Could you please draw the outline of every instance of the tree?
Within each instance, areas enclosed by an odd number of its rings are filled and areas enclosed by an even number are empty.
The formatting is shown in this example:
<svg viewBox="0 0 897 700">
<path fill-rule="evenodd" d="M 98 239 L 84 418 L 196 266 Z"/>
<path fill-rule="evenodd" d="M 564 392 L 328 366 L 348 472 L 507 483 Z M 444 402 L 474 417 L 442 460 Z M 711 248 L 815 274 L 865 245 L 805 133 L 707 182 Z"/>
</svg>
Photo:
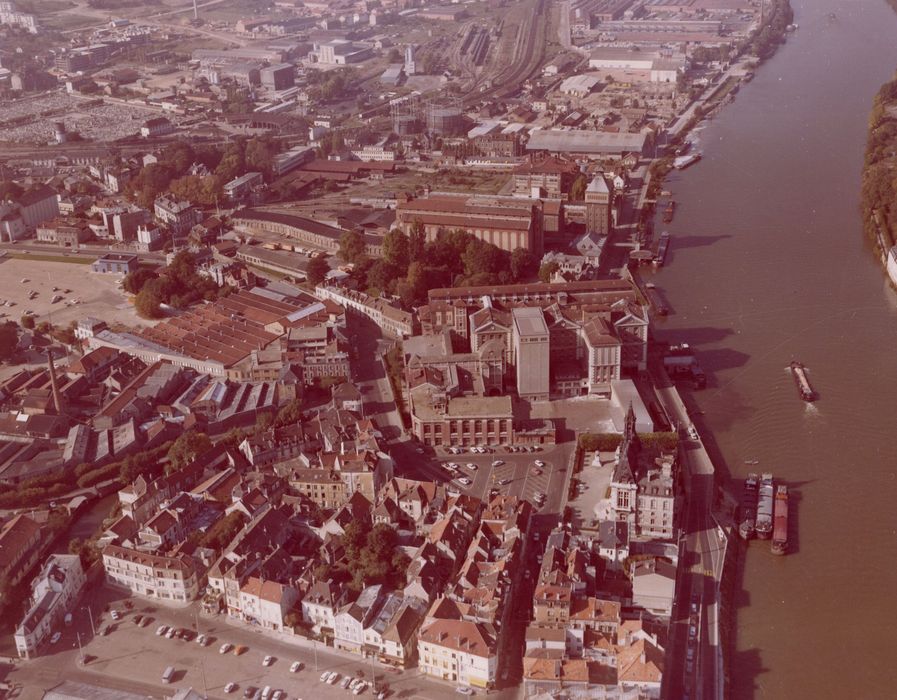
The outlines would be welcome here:
<svg viewBox="0 0 897 700">
<path fill-rule="evenodd" d="M 423 223 L 419 221 L 415 221 L 409 239 L 409 261 L 421 260 L 424 258 L 426 243 L 426 231 Z"/>
<path fill-rule="evenodd" d="M 326 257 L 323 254 L 312 258 L 309 262 L 306 273 L 308 282 L 313 286 L 317 286 L 323 282 L 330 270 Z"/>
<path fill-rule="evenodd" d="M 169 449 L 167 455 L 171 468 L 169 471 L 179 470 L 213 447 L 211 441 L 205 433 L 198 432 L 191 430 L 180 435 Z"/>
<path fill-rule="evenodd" d="M 142 317 L 148 319 L 155 319 L 162 318 L 164 315 L 161 309 L 161 299 L 158 293 L 147 284 L 137 295 L 134 303 L 137 313 Z"/>
<path fill-rule="evenodd" d="M 402 62 L 402 54 L 397 48 L 393 47 L 387 54 L 387 63 L 398 63 Z"/>
<path fill-rule="evenodd" d="M 257 414 L 256 423 L 256 431 L 261 433 L 266 431 L 273 425 L 274 419 L 271 413 L 267 412 Z"/>
<path fill-rule="evenodd" d="M 20 323 L 24 329 L 34 329 L 35 325 L 35 317 L 30 314 L 26 314 L 21 317 Z"/>
<path fill-rule="evenodd" d="M 273 173 L 273 162 L 278 149 L 272 140 L 268 136 L 251 139 L 246 145 L 245 154 L 245 162 L 248 170 L 262 172 L 267 178 Z"/>
<path fill-rule="evenodd" d="M 144 268 L 139 268 L 133 272 L 126 275 L 122 282 L 122 286 L 128 293 L 136 295 L 141 291 L 146 282 L 158 278 L 158 274 L 151 270 Z"/>
<path fill-rule="evenodd" d="M 0 326 L 0 361 L 7 361 L 12 359 L 15 353 L 18 341 L 18 331 L 15 323 L 7 321 Z"/>
<path fill-rule="evenodd" d="M 513 280 L 516 282 L 524 280 L 532 275 L 538 268 L 539 261 L 535 254 L 529 250 L 522 248 L 517 248 L 512 252 L 510 262 L 510 269 Z"/>
<path fill-rule="evenodd" d="M 540 280 L 546 283 L 550 282 L 552 277 L 560 268 L 559 263 L 552 261 L 541 265 L 538 274 Z"/>
<path fill-rule="evenodd" d="M 302 402 L 301 398 L 296 398 L 291 401 L 287 405 L 280 409 L 274 421 L 275 426 L 280 427 L 294 424 L 299 422 L 301 418 L 302 406 Z"/>
<path fill-rule="evenodd" d="M 584 196 L 587 185 L 587 177 L 582 173 L 578 173 L 571 186 L 570 191 L 570 200 L 580 201 L 584 199 Z"/>
<path fill-rule="evenodd" d="M 8 199 L 16 200 L 24 191 L 22 187 L 13 181 L 9 180 L 0 181 L 0 201 Z"/>
<path fill-rule="evenodd" d="M 392 229 L 385 236 L 382 244 L 383 258 L 398 269 L 403 271 L 407 270 L 410 260 L 410 242 L 408 236 L 399 229 Z"/>
<path fill-rule="evenodd" d="M 397 270 L 383 258 L 375 261 L 368 272 L 367 278 L 368 294 L 387 293 L 393 293 L 397 279 Z"/>
<path fill-rule="evenodd" d="M 365 244 L 363 235 L 356 231 L 347 231 L 340 236 L 338 254 L 341 259 L 348 263 L 355 263 L 365 255 Z"/>
</svg>

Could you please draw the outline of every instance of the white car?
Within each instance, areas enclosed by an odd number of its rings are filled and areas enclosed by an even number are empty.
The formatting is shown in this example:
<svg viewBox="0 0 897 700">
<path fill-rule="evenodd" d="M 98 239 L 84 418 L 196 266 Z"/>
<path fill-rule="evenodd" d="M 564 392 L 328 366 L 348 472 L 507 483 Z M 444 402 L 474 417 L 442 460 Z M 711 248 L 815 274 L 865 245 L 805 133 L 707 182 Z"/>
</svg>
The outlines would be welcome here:
<svg viewBox="0 0 897 700">
<path fill-rule="evenodd" d="M 268 667 L 272 665 L 274 661 L 274 657 L 270 655 L 266 655 L 263 660 L 263 663 L 262 661 L 264 667 Z"/>
<path fill-rule="evenodd" d="M 51 644 L 55 644 L 58 643 L 61 638 L 61 633 L 58 631 L 51 636 L 50 642 Z"/>
<path fill-rule="evenodd" d="M 232 648 L 232 645 L 229 643 L 224 643 L 220 646 L 219 651 L 220 654 L 225 654 L 229 652 Z"/>
<path fill-rule="evenodd" d="M 164 625 L 162 625 L 157 628 L 156 633 L 157 636 L 161 636 L 165 635 L 168 631 L 168 626 Z"/>
<path fill-rule="evenodd" d="M 367 683 L 363 681 L 357 685 L 352 692 L 353 692 L 353 695 L 359 695 L 365 691 L 367 687 Z"/>
<path fill-rule="evenodd" d="M 195 640 L 198 645 L 202 646 L 206 646 L 208 642 L 208 638 L 203 634 L 201 634 L 197 636 L 196 640 Z"/>
<path fill-rule="evenodd" d="M 173 628 L 169 628 L 165 635 L 166 638 L 171 639 L 175 638 L 176 637 L 178 632 L 177 628 L 171 627 Z"/>
<path fill-rule="evenodd" d="M 326 682 L 330 679 L 329 678 L 331 672 L 327 671 L 324 671 L 320 676 L 320 681 L 322 682 Z"/>
<path fill-rule="evenodd" d="M 223 689 L 225 693 L 232 693 L 237 687 L 235 683 L 233 682 L 228 682 L 224 687 L 224 689 Z"/>
<path fill-rule="evenodd" d="M 118 621 L 121 617 L 120 613 L 116 610 L 112 610 L 111 612 L 111 616 L 113 620 Z"/>
<path fill-rule="evenodd" d="M 542 468 L 545 467 L 545 463 L 541 460 L 535 460 L 534 464 L 538 467 Z"/>
<path fill-rule="evenodd" d="M 331 672 L 329 677 L 327 681 L 330 685 L 335 685 L 340 679 L 342 675 L 336 672 Z"/>
<path fill-rule="evenodd" d="M 504 461 L 502 460 L 495 460 L 492 462 L 492 466 L 494 467 L 498 467 L 504 464 Z"/>
<path fill-rule="evenodd" d="M 302 662 L 298 661 L 294 661 L 291 665 L 290 668 L 290 672 L 295 673 L 301 670 L 303 666 Z"/>
<path fill-rule="evenodd" d="M 472 484 L 472 480 L 467 477 L 461 477 L 458 478 L 459 483 L 464 484 L 462 485 L 468 486 Z"/>
<path fill-rule="evenodd" d="M 478 465 L 474 463 L 467 463 L 467 468 L 471 470 L 475 471 L 478 469 Z"/>
</svg>

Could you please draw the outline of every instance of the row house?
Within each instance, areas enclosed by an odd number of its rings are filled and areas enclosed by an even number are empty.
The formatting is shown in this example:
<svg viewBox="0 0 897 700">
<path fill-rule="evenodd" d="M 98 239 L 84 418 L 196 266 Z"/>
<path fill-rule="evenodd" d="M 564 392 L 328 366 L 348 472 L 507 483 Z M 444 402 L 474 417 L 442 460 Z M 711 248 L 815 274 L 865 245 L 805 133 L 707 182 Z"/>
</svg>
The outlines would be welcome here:
<svg viewBox="0 0 897 700">
<path fill-rule="evenodd" d="M 266 580 L 254 576 L 249 578 L 240 590 L 240 608 L 243 621 L 260 626 L 263 630 L 281 631 L 288 627 L 286 619 L 288 614 L 292 611 L 299 599 L 299 592 L 292 586 L 274 581 Z"/>
<path fill-rule="evenodd" d="M 146 553 L 115 545 L 108 545 L 103 550 L 102 555 L 107 581 L 111 584 L 125 588 L 135 595 L 151 598 L 164 602 L 188 602 L 195 599 L 199 590 L 199 573 L 195 564 L 191 558 L 183 554 L 164 556 Z"/>
<path fill-rule="evenodd" d="M 435 619 L 426 621 L 418 633 L 418 665 L 422 674 L 456 684 L 460 687 L 485 689 L 494 688 L 498 663 L 498 644 L 496 632 L 488 625 L 457 619 Z"/>
</svg>

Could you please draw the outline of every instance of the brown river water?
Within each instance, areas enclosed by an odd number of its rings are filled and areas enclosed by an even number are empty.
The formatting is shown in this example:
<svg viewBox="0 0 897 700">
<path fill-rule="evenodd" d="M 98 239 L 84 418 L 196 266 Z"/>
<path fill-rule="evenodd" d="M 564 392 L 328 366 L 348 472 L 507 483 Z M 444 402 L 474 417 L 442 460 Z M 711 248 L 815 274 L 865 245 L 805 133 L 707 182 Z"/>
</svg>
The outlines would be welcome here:
<svg viewBox="0 0 897 700">
<path fill-rule="evenodd" d="M 897 298 L 863 235 L 859 211 L 860 174 L 872 95 L 897 69 L 897 16 L 883 0 L 792 0 L 799 29 L 739 92 L 735 101 L 696 132 L 704 160 L 666 180 L 678 205 L 673 223 L 656 225 L 673 233 L 667 265 L 652 278 L 670 303 L 672 314 L 656 326 L 660 338 L 693 344 L 708 375 L 708 388 L 693 395 L 728 487 L 736 494 L 747 471 L 770 471 L 793 487 L 790 554 L 780 559 L 771 555 L 767 543 L 753 542 L 742 558 L 735 599 L 737 628 L 730 671 L 733 699 L 897 698 L 897 307 Z M 787 367 L 792 358 L 804 362 L 820 398 L 812 405 L 801 402 Z"/>
</svg>

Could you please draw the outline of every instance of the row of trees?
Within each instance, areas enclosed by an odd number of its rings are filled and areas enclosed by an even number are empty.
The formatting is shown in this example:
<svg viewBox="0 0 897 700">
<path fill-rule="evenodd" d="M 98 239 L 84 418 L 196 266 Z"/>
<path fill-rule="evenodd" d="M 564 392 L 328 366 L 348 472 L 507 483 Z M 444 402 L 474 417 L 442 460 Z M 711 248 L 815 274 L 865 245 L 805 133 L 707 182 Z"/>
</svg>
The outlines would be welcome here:
<svg viewBox="0 0 897 700">
<path fill-rule="evenodd" d="M 862 181 L 861 204 L 865 229 L 872 240 L 878 240 L 877 227 L 874 216 L 876 211 L 884 225 L 885 245 L 893 245 L 897 234 L 897 178 L 895 174 L 897 166 L 897 118 L 893 115 L 897 109 L 897 75 L 895 78 L 882 86 L 875 97 L 870 117 Z"/>
<path fill-rule="evenodd" d="M 274 157 L 279 151 L 278 145 L 270 135 L 248 138 L 238 138 L 227 144 L 223 150 L 210 146 L 194 147 L 185 141 L 175 142 L 164 149 L 157 163 L 148 164 L 127 185 L 126 194 L 144 208 L 150 208 L 157 197 L 169 191 L 176 196 L 201 205 L 212 206 L 222 195 L 223 184 L 250 171 L 262 172 L 269 179 L 273 172 Z M 193 163 L 202 164 L 212 173 L 206 176 L 188 174 Z"/>
<path fill-rule="evenodd" d="M 373 296 L 382 293 L 398 296 L 405 307 L 410 308 L 426 302 L 429 289 L 440 287 L 508 284 L 523 281 L 535 274 L 539 263 L 538 258 L 530 251 L 520 248 L 510 253 L 461 230 L 444 231 L 431 241 L 426 241 L 423 227 L 417 224 L 409 236 L 397 229 L 390 231 L 383 240 L 383 256 L 375 260 L 366 256 L 363 235 L 357 232 L 348 232 L 342 237 L 338 254 L 344 261 L 355 264 L 353 275 L 357 284 Z"/>
<path fill-rule="evenodd" d="M 784 39 L 787 26 L 793 23 L 793 11 L 788 0 L 773 0 L 773 4 L 770 21 L 756 33 L 751 42 L 750 47 L 751 52 L 762 60 L 771 57 Z"/>
</svg>

